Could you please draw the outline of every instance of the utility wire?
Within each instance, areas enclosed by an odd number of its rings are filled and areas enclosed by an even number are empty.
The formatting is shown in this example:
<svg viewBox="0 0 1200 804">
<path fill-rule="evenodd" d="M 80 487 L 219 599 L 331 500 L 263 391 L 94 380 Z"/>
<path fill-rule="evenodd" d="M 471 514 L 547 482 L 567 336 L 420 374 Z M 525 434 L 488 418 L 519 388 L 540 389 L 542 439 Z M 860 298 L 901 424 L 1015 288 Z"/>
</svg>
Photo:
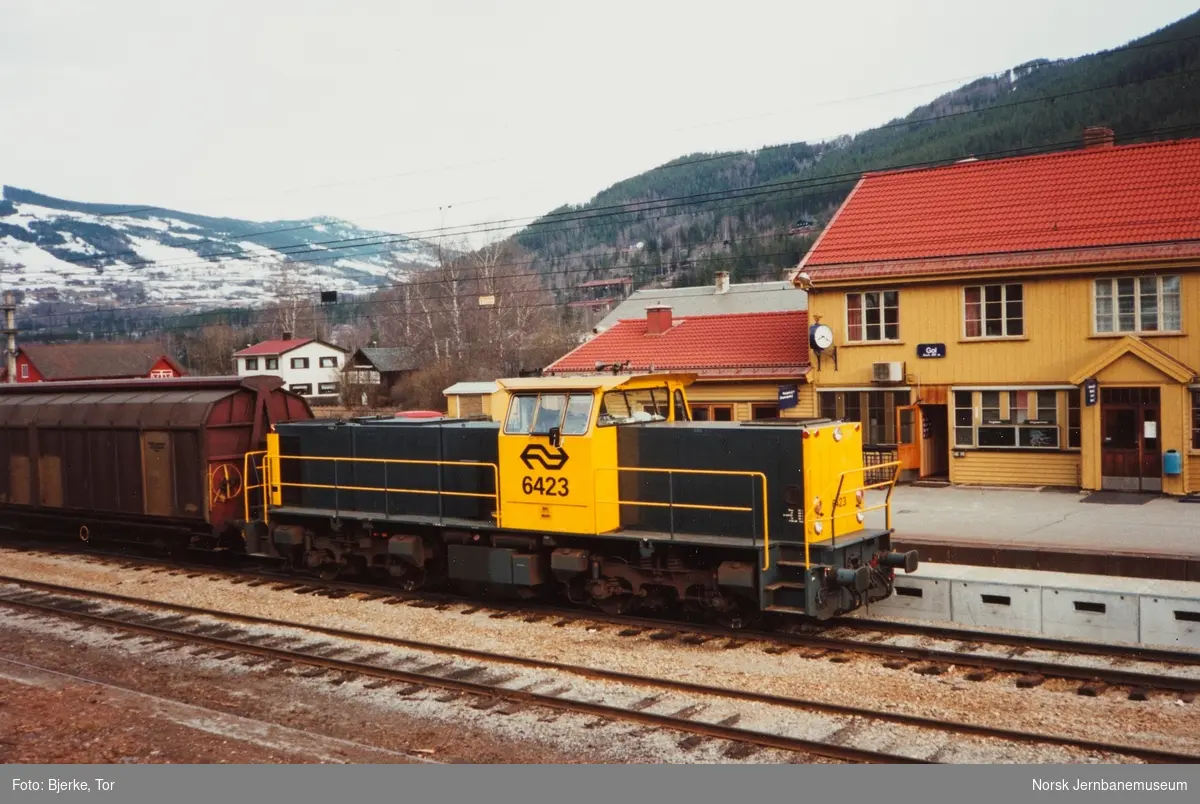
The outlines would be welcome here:
<svg viewBox="0 0 1200 804">
<path fill-rule="evenodd" d="M 455 237 L 515 228 L 523 221 L 531 221 L 524 226 L 545 225 L 563 220 L 586 219 L 591 213 L 614 209 L 635 212 L 624 208 L 650 201 L 626 203 L 548 213 L 544 215 L 492 220 L 473 224 L 417 230 L 402 235 L 391 233 L 353 238 L 345 238 L 298 245 L 305 247 L 387 238 L 396 243 Z M 1097 86 L 1026 99 L 977 109 L 963 110 L 912 120 L 900 120 L 874 128 L 863 134 L 892 129 L 925 124 L 972 114 L 982 114 L 1037 103 L 1052 102 L 1061 98 L 1142 84 L 1174 77 L 1183 77 L 1200 73 L 1199 69 L 1172 72 L 1137 80 Z M 738 152 L 669 163 L 654 169 L 650 172 L 721 159 L 748 156 L 766 149 L 756 152 Z M 83 263 L 137 253 L 131 250 L 66 258 L 61 261 Z M 312 227 L 302 226 L 250 234 L 239 237 L 255 237 Z M 703 193 L 657 200 L 666 201 L 702 197 L 712 193 Z M 1177 43 L 1200 38 L 1198 34 L 1162 43 Z M 768 148 L 794 147 L 795 142 Z M 133 265 L 154 264 L 154 261 L 134 262 Z M 931 163 L 915 163 L 909 167 L 918 167 Z M 201 257 L 226 256 L 221 254 L 201 255 Z M 1148 43 L 1137 47 L 1159 46 Z M 903 169 L 907 166 L 901 166 L 885 169 Z M 243 252 L 229 253 L 235 257 Z"/>
<path fill-rule="evenodd" d="M 862 173 L 856 172 L 852 174 L 837 174 L 848 176 L 844 179 L 825 177 L 818 179 L 808 180 L 806 185 L 798 189 L 807 190 L 825 188 L 854 181 Z M 363 292 L 376 292 L 398 287 L 415 287 L 424 284 L 440 284 L 441 280 L 434 279 L 428 281 L 418 280 L 396 283 L 389 285 L 376 286 Z M 131 312 L 150 309 L 172 307 L 179 303 L 186 303 L 184 299 L 176 303 L 170 302 L 160 302 L 144 305 L 135 305 L 111 309 L 121 312 Z M 777 184 L 786 185 L 775 189 L 769 189 L 751 194 L 742 193 L 739 198 L 751 195 L 758 196 L 780 193 L 796 189 L 795 182 L 785 182 Z M 531 266 L 536 263 L 545 260 L 545 258 L 535 258 L 527 261 L 493 264 L 492 268 L 500 267 Z M 789 236 L 781 232 L 771 232 L 761 235 L 751 235 L 735 239 L 742 241 L 772 237 L 785 238 Z M 598 255 L 572 255 L 572 256 L 548 260 L 550 263 L 585 259 L 595 260 Z M 594 270 L 590 265 L 581 269 L 572 269 L 554 270 L 551 275 L 563 275 Z M 303 293 L 281 294 L 276 299 L 310 297 L 312 291 Z M 41 320 L 47 318 L 57 318 L 63 314 L 45 314 L 38 316 L 30 316 L 25 320 Z M 753 206 L 760 202 L 754 202 L 749 204 L 734 205 L 713 210 L 718 211 L 734 208 Z M 688 248 L 694 249 L 717 245 L 714 241 L 709 243 L 695 244 Z M 667 215 L 645 216 L 642 221 L 653 220 L 662 217 L 669 217 L 677 213 L 671 213 Z M 342 259 L 340 255 L 315 258 L 307 261 L 315 262 L 327 259 Z M 1009 149 L 993 153 L 1010 153 L 1014 151 L 1027 151 L 1031 148 Z M 611 259 L 619 257 L 622 252 L 618 251 L 601 256 Z M 508 275 L 496 275 L 494 279 L 512 278 L 520 274 L 510 274 Z M 77 314 L 83 316 L 100 312 L 100 310 Z M 1165 129 L 1148 131 L 1154 133 L 1165 131 Z M 1135 222 L 1120 225 L 1141 225 Z M 733 255 L 746 257 L 751 255 Z M 1047 146 L 1036 146 L 1040 149 Z M 577 228 L 586 228 L 581 225 Z M 877 170 L 868 172 L 881 172 Z M 948 160 L 938 160 L 942 162 Z M 1187 128 L 1196 128 L 1191 126 Z"/>
</svg>

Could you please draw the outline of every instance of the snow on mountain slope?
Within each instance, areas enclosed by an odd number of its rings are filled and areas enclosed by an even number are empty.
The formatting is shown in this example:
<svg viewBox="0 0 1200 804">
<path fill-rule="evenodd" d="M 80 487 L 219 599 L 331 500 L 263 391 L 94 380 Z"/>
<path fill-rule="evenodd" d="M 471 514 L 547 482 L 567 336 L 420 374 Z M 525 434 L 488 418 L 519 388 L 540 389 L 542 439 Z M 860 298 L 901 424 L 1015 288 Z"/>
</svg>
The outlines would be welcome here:
<svg viewBox="0 0 1200 804">
<path fill-rule="evenodd" d="M 420 241 L 387 233 L 360 229 L 353 224 L 332 218 L 263 222 L 207 217 L 153 208 L 79 203 L 52 198 L 6 185 L 0 198 L 0 285 L 19 291 L 24 306 L 45 302 L 84 307 L 151 302 L 201 308 L 256 305 L 284 294 L 330 290 L 351 292 L 391 283 L 397 278 L 397 266 L 431 265 L 430 248 Z"/>
</svg>

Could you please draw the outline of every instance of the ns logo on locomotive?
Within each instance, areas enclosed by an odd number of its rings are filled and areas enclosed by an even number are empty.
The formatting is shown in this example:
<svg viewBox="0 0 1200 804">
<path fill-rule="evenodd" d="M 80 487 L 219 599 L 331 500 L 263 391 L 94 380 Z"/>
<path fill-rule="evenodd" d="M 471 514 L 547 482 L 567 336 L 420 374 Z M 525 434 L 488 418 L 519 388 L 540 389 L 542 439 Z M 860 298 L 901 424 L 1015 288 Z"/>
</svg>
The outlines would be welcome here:
<svg viewBox="0 0 1200 804">
<path fill-rule="evenodd" d="M 374 417 L 321 421 L 274 377 L 154 380 L 154 387 L 109 381 L 51 390 L 31 384 L 0 393 L 0 456 L 11 469 L 7 489 L 0 489 L 0 511 L 9 524 L 87 532 L 92 543 L 125 538 L 277 558 L 298 571 L 370 576 L 411 589 L 440 584 L 562 599 L 611 611 L 682 608 L 732 624 L 766 611 L 823 620 L 890 596 L 895 570 L 915 571 L 917 554 L 892 551 L 890 493 L 899 466 L 869 467 L 887 480 L 868 483 L 860 424 L 819 419 L 737 423 L 692 421 L 686 394 L 691 375 L 651 374 L 499 380 L 508 401 L 501 420 Z"/>
</svg>

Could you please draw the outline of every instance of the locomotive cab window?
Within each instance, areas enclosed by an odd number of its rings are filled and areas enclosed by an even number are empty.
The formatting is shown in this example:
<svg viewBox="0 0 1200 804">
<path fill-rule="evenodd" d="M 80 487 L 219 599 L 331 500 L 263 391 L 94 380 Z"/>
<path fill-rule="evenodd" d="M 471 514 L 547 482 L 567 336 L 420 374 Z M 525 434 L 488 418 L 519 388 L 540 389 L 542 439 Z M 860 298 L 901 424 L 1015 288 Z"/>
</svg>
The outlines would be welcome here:
<svg viewBox="0 0 1200 804">
<path fill-rule="evenodd" d="M 666 421 L 671 411 L 671 396 L 667 387 L 662 387 L 631 390 L 613 390 L 605 393 L 602 398 L 598 426 L 611 426 L 645 422 Z"/>
<path fill-rule="evenodd" d="M 545 394 L 525 394 L 515 395 L 511 402 L 505 426 L 505 434 L 548 435 L 553 428 L 559 428 L 564 435 L 582 435 L 587 432 L 593 399 L 591 394 L 577 394 L 549 393 Z"/>
</svg>

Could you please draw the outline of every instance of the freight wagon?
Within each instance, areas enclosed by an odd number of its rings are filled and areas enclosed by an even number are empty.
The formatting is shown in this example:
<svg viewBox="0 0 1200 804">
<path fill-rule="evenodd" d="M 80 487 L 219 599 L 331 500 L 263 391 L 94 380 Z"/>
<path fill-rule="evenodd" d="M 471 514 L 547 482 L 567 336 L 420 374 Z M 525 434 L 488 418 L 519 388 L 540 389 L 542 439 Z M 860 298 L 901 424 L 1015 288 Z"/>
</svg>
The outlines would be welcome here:
<svg viewBox="0 0 1200 804">
<path fill-rule="evenodd" d="M 71 534 L 83 539 L 145 542 L 173 547 L 240 548 L 245 489 L 244 454 L 264 447 L 267 433 L 278 423 L 313 418 L 306 400 L 283 389 L 280 378 L 260 376 L 99 381 L 0 385 L 0 467 L 7 471 L 0 483 L 0 523 L 7 529 Z"/>
</svg>

